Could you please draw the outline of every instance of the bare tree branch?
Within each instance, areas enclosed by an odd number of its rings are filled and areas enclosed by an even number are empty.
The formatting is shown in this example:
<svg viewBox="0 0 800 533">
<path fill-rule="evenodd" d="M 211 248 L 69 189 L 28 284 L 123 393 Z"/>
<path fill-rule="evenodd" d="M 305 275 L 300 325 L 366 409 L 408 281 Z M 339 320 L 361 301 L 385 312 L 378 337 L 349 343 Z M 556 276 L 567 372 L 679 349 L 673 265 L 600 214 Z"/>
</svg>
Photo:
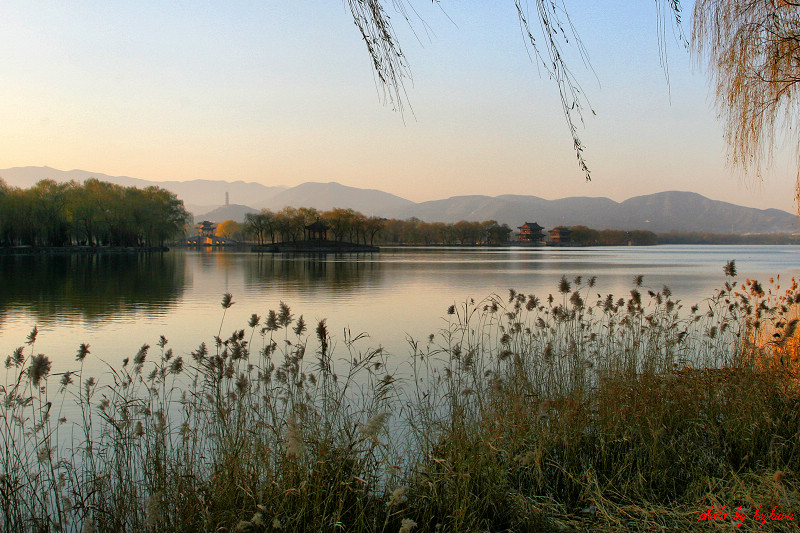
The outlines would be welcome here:
<svg viewBox="0 0 800 533">
<path fill-rule="evenodd" d="M 786 133 L 796 132 L 800 122 L 797 94 L 800 80 L 800 4 L 785 0 L 699 0 L 695 6 L 692 42 L 698 61 L 706 63 L 716 94 L 717 109 L 724 121 L 731 163 L 760 178 L 762 171 L 771 161 L 776 142 Z M 795 134 L 787 139 L 795 144 L 795 149 L 800 149 L 800 137 Z M 797 177 L 800 187 L 800 171 Z"/>
<path fill-rule="evenodd" d="M 584 155 L 585 147 L 578 134 L 578 123 L 583 123 L 583 115 L 585 108 L 594 113 L 579 83 L 564 59 L 564 48 L 571 46 L 577 50 L 585 65 L 589 66 L 588 55 L 570 19 L 563 0 L 535 0 L 535 16 L 539 26 L 539 33 L 534 31 L 527 0 L 513 0 L 526 48 L 533 51 L 531 58 L 541 66 L 558 87 L 561 106 L 573 144 L 579 167 L 586 180 L 591 180 L 591 173 Z M 409 66 L 397 40 L 389 17 L 383 6 L 389 0 L 347 0 L 354 21 L 367 47 L 385 101 L 401 112 L 407 99 L 404 82 L 411 79 Z M 665 41 L 667 21 L 671 19 L 680 41 L 686 42 L 681 27 L 681 0 L 654 0 L 657 8 L 658 20 L 659 58 L 667 76 L 668 72 Z M 410 23 L 405 0 L 391 0 L 392 8 Z M 541 38 L 542 46 L 537 40 L 537 34 Z"/>
</svg>

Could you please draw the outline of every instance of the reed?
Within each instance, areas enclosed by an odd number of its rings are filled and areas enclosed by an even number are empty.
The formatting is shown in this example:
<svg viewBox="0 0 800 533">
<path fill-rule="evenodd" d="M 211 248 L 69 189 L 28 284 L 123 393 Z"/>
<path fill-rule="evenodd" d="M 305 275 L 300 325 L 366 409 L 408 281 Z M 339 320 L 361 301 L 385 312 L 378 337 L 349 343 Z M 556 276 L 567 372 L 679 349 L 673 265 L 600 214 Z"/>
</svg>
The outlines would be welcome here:
<svg viewBox="0 0 800 533">
<path fill-rule="evenodd" d="M 781 292 L 779 279 L 765 289 L 755 281 L 736 282 L 734 263 L 727 264 L 725 285 L 708 299 L 686 309 L 667 287 L 652 289 L 638 276 L 624 299 L 598 293 L 595 278 L 563 278 L 554 294 L 541 297 L 517 292 L 451 305 L 444 326 L 423 342 L 410 341 L 410 356 L 401 360 L 368 346 L 365 334 L 332 338 L 323 319 L 312 331 L 283 303 L 223 338 L 224 312 L 235 303 L 228 293 L 222 299 L 223 317 L 211 347 L 203 344 L 186 356 L 175 355 L 164 336 L 98 377 L 84 377 L 81 363 L 92 355 L 87 344 L 77 349 L 77 371 L 52 376 L 48 358 L 35 352 L 36 330 L 7 358 L 5 382 L 0 392 L 0 523 L 3 531 L 548 531 L 690 529 L 709 506 L 755 510 L 759 505 L 799 514 L 800 394 L 798 387 L 798 284 L 792 280 Z M 796 521 L 770 522 L 772 530 L 792 530 Z"/>
</svg>

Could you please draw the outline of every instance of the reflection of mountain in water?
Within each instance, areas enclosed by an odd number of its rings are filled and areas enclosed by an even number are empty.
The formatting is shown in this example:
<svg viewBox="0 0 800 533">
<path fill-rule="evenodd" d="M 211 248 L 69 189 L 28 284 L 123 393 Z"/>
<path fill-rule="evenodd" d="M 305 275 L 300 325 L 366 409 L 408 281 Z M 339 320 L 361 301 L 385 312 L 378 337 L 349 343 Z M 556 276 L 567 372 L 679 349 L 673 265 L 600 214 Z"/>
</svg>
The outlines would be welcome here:
<svg viewBox="0 0 800 533">
<path fill-rule="evenodd" d="M 61 320 L 66 316 L 79 316 L 89 321 L 105 320 L 115 315 L 144 311 L 160 314 L 173 306 L 184 292 L 185 258 L 182 254 L 162 253 L 145 254 L 96 254 L 16 256 L 0 256 L 0 270 L 2 277 L 0 284 L 0 319 L 13 308 L 27 309 L 42 323 Z"/>
<path fill-rule="evenodd" d="M 312 288 L 318 287 L 333 291 L 347 291 L 367 287 L 373 287 L 379 284 L 382 277 L 382 263 L 368 260 L 361 260 L 362 256 L 356 259 L 352 255 L 310 254 L 259 254 L 254 261 L 246 262 L 245 283 L 255 285 L 268 285 L 273 283 L 290 284 L 300 287 Z"/>
</svg>

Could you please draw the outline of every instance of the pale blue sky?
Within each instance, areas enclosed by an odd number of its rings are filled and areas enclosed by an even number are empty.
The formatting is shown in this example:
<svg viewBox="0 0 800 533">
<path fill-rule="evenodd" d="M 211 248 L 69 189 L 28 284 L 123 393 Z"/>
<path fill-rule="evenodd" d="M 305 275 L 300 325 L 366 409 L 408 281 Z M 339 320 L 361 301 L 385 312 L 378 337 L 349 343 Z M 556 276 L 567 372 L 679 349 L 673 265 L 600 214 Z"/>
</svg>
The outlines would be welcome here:
<svg viewBox="0 0 800 533">
<path fill-rule="evenodd" d="M 0 43 L 0 122 L 2 129 L 0 168 L 31 165 L 84 170 L 156 180 L 223 179 L 292 186 L 307 181 L 336 181 L 352 186 L 377 188 L 417 201 L 467 194 L 532 194 L 548 198 L 571 196 L 607 196 L 617 200 L 664 190 L 692 190 L 713 198 L 756 207 L 775 207 L 792 211 L 795 170 L 790 152 L 780 153 L 762 185 L 752 185 L 725 166 L 725 145 L 703 72 L 693 67 L 689 55 L 669 35 L 670 86 L 659 64 L 655 2 L 565 1 L 589 54 L 595 72 L 584 69 L 577 55 L 570 62 L 598 116 L 588 116 L 581 132 L 594 181 L 586 183 L 578 169 L 553 83 L 528 59 L 512 0 L 468 1 L 442 0 L 441 9 L 427 0 L 413 1 L 425 22 L 414 23 L 414 34 L 399 17 L 392 17 L 414 77 L 406 87 L 413 114 L 401 115 L 382 105 L 367 52 L 342 0 L 129 2 L 76 0 L 70 3 L 6 0 Z M 685 2 L 687 32 L 691 2 Z"/>
</svg>

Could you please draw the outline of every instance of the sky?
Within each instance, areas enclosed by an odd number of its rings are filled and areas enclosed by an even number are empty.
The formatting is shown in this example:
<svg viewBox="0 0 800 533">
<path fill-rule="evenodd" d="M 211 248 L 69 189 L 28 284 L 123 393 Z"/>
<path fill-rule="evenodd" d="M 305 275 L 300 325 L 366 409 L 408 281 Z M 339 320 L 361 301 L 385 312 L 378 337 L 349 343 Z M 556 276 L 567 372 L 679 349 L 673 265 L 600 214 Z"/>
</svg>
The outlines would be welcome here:
<svg viewBox="0 0 800 533">
<path fill-rule="evenodd" d="M 565 1 L 571 20 L 590 58 L 588 69 L 573 49 L 567 60 L 596 114 L 587 113 L 579 131 L 593 179 L 587 183 L 577 165 L 555 85 L 530 56 L 521 33 L 513 0 L 408 0 L 411 26 L 387 6 L 414 78 L 406 82 L 406 110 L 401 114 L 383 102 L 366 48 L 343 0 L 317 0 L 304 2 L 188 0 L 168 2 L 115 0 L 58 2 L 4 0 L 0 50 L 0 167 L 46 166 L 155 180 L 215 179 L 290 186 L 313 181 L 379 189 L 416 201 L 477 194 L 526 194 L 551 199 L 573 196 L 609 197 L 616 200 L 668 190 L 686 190 L 741 205 L 794 211 L 796 160 L 789 149 L 780 150 L 760 182 L 726 165 L 727 149 L 705 73 L 668 31 L 667 38 L 668 77 L 660 63 L 655 2 Z M 689 33 L 691 2 L 684 1 L 685 32 Z"/>
</svg>

